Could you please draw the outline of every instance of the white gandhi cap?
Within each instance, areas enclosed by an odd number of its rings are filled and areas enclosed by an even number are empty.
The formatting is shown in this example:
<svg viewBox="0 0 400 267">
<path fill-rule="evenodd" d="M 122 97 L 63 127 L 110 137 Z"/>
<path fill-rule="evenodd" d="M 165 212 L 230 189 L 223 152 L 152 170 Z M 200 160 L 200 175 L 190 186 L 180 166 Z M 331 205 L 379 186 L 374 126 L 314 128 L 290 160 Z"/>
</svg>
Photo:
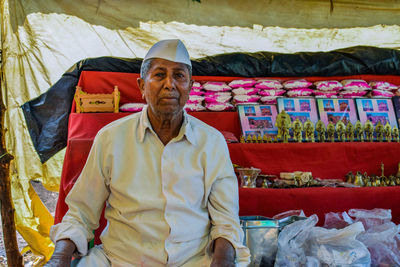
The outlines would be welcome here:
<svg viewBox="0 0 400 267">
<path fill-rule="evenodd" d="M 143 62 L 149 59 L 156 58 L 160 58 L 179 63 L 183 63 L 191 66 L 191 62 L 190 59 L 189 54 L 183 42 L 178 39 L 169 39 L 167 40 L 162 40 L 153 45 L 147 53 L 143 60 Z"/>
</svg>

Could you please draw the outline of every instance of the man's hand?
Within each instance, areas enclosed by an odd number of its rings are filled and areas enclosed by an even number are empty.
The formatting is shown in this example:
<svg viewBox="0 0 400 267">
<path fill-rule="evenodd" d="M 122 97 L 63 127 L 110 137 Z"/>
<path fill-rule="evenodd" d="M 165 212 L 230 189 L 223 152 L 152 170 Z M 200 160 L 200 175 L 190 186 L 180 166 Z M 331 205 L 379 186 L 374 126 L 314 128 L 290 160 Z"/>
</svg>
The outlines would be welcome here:
<svg viewBox="0 0 400 267">
<path fill-rule="evenodd" d="M 50 260 L 43 266 L 46 267 L 70 267 L 73 253 L 76 249 L 76 245 L 70 240 L 68 239 L 64 239 L 56 242 L 56 244 L 54 252 Z"/>
<path fill-rule="evenodd" d="M 225 239 L 223 238 L 217 238 L 214 242 L 214 251 L 211 264 L 210 267 L 235 267 L 235 250 L 231 243 Z"/>
</svg>

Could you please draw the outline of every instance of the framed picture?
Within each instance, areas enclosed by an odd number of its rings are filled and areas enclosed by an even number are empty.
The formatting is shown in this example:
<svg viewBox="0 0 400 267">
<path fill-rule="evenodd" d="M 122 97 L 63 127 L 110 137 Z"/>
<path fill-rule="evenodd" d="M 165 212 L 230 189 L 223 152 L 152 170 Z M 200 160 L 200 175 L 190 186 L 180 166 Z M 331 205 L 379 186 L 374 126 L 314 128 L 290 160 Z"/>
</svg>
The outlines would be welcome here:
<svg viewBox="0 0 400 267">
<path fill-rule="evenodd" d="M 309 119 L 315 124 L 318 120 L 318 115 L 316 107 L 316 103 L 314 98 L 277 98 L 278 108 L 278 113 L 284 110 L 288 113 L 291 118 L 292 122 L 298 118 L 303 124 Z"/>
<path fill-rule="evenodd" d="M 394 96 L 392 99 L 394 107 L 395 112 L 397 119 L 398 126 L 400 127 L 400 96 Z"/>
<path fill-rule="evenodd" d="M 355 106 L 354 99 L 341 99 L 319 98 L 316 100 L 317 102 L 318 111 L 320 119 L 325 123 L 326 127 L 330 121 L 335 124 L 339 121 L 343 121 L 346 126 L 350 121 L 354 125 L 358 119 L 357 115 L 357 111 Z"/>
<path fill-rule="evenodd" d="M 372 122 L 374 126 L 380 121 L 382 125 L 385 125 L 388 121 L 391 127 L 398 126 L 393 105 L 391 98 L 370 98 L 372 99 L 364 98 L 358 98 L 355 100 L 360 121 L 363 125 L 368 119 Z"/>
<path fill-rule="evenodd" d="M 246 137 L 249 135 L 254 136 L 261 136 L 268 135 L 273 136 L 277 135 L 277 127 L 275 126 L 275 122 L 277 114 L 277 109 L 275 105 L 256 105 L 254 104 L 250 105 L 242 104 L 237 106 L 242 132 L 242 135 Z"/>
</svg>

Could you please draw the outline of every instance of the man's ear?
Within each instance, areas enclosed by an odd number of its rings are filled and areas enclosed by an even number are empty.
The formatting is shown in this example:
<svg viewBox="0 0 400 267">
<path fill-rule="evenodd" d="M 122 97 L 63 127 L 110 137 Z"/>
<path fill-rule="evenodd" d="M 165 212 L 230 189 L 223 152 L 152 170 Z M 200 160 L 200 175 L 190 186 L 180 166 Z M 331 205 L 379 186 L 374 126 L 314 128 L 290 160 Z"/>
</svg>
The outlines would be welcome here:
<svg viewBox="0 0 400 267">
<path fill-rule="evenodd" d="M 144 98 L 144 80 L 141 78 L 137 78 L 137 83 L 141 93 L 142 95 L 143 100 Z"/>
<path fill-rule="evenodd" d="M 189 87 L 189 94 L 192 89 L 192 85 L 193 87 L 194 80 L 190 80 Z"/>
</svg>

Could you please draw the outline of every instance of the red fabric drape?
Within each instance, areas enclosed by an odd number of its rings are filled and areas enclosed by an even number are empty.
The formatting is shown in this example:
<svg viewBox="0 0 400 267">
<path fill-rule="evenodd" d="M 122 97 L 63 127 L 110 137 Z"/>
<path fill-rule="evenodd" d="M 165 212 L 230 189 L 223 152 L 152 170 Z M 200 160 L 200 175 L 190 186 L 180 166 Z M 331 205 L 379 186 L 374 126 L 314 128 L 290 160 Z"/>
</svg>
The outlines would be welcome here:
<svg viewBox="0 0 400 267">
<path fill-rule="evenodd" d="M 261 168 L 263 173 L 277 175 L 283 171 L 311 171 L 315 177 L 326 178 L 343 178 L 348 171 L 359 171 L 380 174 L 380 161 L 385 164 L 386 175 L 397 173 L 397 164 L 400 160 L 400 143 L 374 143 L 321 143 L 259 144 L 229 144 L 229 149 L 232 161 L 237 164 L 248 167 L 252 166 Z M 303 209 L 307 215 L 317 214 L 322 222 L 324 213 L 335 211 L 346 211 L 351 208 L 362 208 L 366 209 L 379 208 L 392 209 L 393 221 L 400 224 L 400 208 L 397 204 L 400 200 L 400 186 L 394 187 L 368 188 L 315 188 L 293 189 L 240 189 L 240 215 L 262 215 L 270 217 L 278 213 L 292 209 Z M 59 198 L 55 218 L 55 223 L 60 221 L 68 209 L 64 200 L 80 173 L 84 165 L 94 137 L 99 129 L 116 119 L 130 114 L 128 113 L 90 113 L 78 114 L 71 112 L 69 121 L 68 141 L 62 173 Z M 79 83 L 85 92 L 94 93 L 110 93 L 113 89 L 114 85 L 118 85 L 121 92 L 121 104 L 142 101 L 141 95 L 136 84 L 137 74 L 83 71 Z M 240 123 L 236 112 L 194 112 L 189 113 L 221 131 L 233 132 L 236 137 L 240 136 Z M 340 80 L 347 78 L 358 78 L 368 80 L 383 80 L 400 85 L 400 76 L 356 75 L 358 76 L 326 77 L 306 77 L 310 81 L 314 81 L 331 79 Z M 192 77 L 197 81 L 224 81 L 228 82 L 239 77 Z M 102 217 L 100 227 L 96 233 L 96 243 L 100 243 L 97 237 L 106 224 Z M 276 78 L 282 80 L 295 79 L 290 77 Z"/>
</svg>

